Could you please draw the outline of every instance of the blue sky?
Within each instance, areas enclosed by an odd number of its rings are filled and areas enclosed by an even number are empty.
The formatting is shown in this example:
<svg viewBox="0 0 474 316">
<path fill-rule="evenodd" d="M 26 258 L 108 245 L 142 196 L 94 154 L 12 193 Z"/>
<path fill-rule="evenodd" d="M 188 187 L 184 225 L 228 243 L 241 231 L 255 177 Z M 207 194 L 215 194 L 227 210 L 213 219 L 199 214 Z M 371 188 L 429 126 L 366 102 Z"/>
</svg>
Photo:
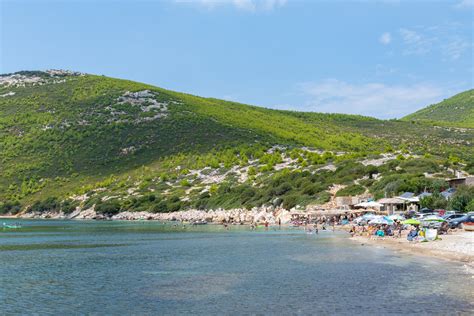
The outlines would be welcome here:
<svg viewBox="0 0 474 316">
<path fill-rule="evenodd" d="M 473 24 L 474 0 L 438 1 L 356 0 L 352 1 L 284 0 L 180 0 L 144 1 L 118 0 L 50 1 L 1 0 L 0 73 L 7 73 L 22 70 L 67 69 L 140 81 L 174 90 L 273 108 L 307 111 L 349 113 L 388 118 L 399 117 L 473 87 Z"/>
</svg>

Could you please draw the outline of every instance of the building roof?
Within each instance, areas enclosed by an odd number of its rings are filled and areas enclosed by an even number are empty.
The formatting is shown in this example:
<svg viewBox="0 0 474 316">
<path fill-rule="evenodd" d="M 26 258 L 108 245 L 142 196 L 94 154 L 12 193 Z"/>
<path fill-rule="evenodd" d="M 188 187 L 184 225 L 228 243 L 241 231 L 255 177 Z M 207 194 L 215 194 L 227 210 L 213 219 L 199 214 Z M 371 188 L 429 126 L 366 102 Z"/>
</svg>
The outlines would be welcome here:
<svg viewBox="0 0 474 316">
<path fill-rule="evenodd" d="M 383 204 L 403 204 L 404 202 L 405 201 L 399 198 L 383 198 L 379 200 L 376 202 Z"/>
<path fill-rule="evenodd" d="M 433 194 L 429 192 L 424 192 L 419 195 L 418 196 L 419 199 L 429 196 L 430 196 Z"/>
<path fill-rule="evenodd" d="M 451 189 L 448 189 L 440 193 L 443 197 L 447 199 L 452 197 L 456 191 L 457 190 L 453 188 L 449 188 Z"/>
<path fill-rule="evenodd" d="M 403 193 L 401 196 L 400 194 L 400 198 L 404 198 L 407 199 L 412 198 L 415 194 L 411 192 L 407 192 Z"/>
</svg>

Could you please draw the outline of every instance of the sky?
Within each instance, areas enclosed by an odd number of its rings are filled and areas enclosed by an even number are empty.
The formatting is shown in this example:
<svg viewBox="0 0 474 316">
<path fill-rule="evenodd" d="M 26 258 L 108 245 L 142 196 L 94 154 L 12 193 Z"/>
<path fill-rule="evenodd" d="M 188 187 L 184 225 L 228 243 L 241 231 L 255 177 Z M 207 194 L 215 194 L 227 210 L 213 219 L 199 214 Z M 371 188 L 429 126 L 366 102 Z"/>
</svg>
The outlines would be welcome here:
<svg viewBox="0 0 474 316">
<path fill-rule="evenodd" d="M 325 0 L 114 0 L 0 0 L 0 74 L 24 70 L 66 69 L 139 81 L 173 90 L 272 108 L 305 111 L 360 114 L 382 118 L 398 118 L 460 92 L 474 87 L 473 26 L 474 0 L 433 1 L 407 0 L 355 0 L 351 1 Z"/>
</svg>

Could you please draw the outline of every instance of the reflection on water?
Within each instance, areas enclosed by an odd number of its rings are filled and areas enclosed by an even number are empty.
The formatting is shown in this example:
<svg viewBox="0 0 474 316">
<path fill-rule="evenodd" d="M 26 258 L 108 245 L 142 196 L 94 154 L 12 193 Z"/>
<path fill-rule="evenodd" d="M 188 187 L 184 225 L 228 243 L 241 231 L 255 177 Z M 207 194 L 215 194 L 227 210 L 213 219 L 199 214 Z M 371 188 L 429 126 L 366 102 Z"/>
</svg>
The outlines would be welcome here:
<svg viewBox="0 0 474 316">
<path fill-rule="evenodd" d="M 11 314 L 187 314 L 363 314 L 471 314 L 474 310 L 473 295 L 474 281 L 461 265 L 428 258 L 397 254 L 386 249 L 366 246 L 350 242 L 344 233 L 323 232 L 318 235 L 307 235 L 297 229 L 275 230 L 251 232 L 247 227 L 233 227 L 229 232 L 219 226 L 186 227 L 146 222 L 94 222 L 52 221 L 23 221 L 24 227 L 19 230 L 0 230 L 0 260 L 1 274 L 0 301 L 2 313 Z"/>
</svg>

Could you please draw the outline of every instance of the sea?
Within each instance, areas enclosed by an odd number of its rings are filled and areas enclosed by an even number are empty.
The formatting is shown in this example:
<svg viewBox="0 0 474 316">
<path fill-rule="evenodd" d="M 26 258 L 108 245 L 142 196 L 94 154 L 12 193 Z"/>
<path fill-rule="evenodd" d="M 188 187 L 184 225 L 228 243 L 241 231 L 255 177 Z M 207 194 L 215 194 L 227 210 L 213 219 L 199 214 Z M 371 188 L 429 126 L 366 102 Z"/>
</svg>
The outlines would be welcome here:
<svg viewBox="0 0 474 316">
<path fill-rule="evenodd" d="M 346 232 L 321 231 L 317 234 L 308 234 L 300 228 L 260 227 L 254 230 L 247 226 L 200 225 L 196 226 L 146 221 L 87 221 L 2 219 L 8 224 L 20 221 L 22 228 L 0 228 L 0 315 L 389 315 L 474 315 L 474 279 L 471 272 L 462 263 L 398 252 L 388 249 L 350 240 Z"/>
</svg>

